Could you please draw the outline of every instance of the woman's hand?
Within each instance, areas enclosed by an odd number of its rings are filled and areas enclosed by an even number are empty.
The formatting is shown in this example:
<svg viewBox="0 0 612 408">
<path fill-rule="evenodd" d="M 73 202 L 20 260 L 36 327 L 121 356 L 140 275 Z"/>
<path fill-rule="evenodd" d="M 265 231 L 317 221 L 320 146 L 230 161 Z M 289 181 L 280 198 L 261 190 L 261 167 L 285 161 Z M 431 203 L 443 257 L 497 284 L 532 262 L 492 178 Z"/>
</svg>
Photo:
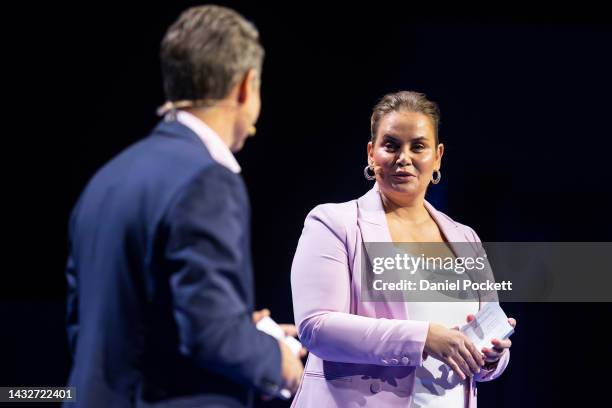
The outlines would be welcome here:
<svg viewBox="0 0 612 408">
<path fill-rule="evenodd" d="M 471 341 L 464 334 L 457 330 L 449 329 L 441 325 L 434 323 L 430 323 L 424 351 L 429 355 L 445 363 L 463 380 L 480 372 L 480 368 L 485 364 L 484 356 L 479 352 Z"/>
<path fill-rule="evenodd" d="M 512 343 L 510 339 L 501 340 L 497 339 L 493 339 L 492 342 L 493 347 L 491 348 L 484 347 L 481 352 L 484 354 L 486 363 L 490 363 L 489 364 L 497 362 L 501 357 L 506 349 L 508 349 L 511 347 Z M 508 323 L 514 328 L 516 328 L 517 321 L 513 318 L 508 318 Z M 467 315 L 467 322 L 469 323 L 474 319 L 474 315 Z"/>
</svg>

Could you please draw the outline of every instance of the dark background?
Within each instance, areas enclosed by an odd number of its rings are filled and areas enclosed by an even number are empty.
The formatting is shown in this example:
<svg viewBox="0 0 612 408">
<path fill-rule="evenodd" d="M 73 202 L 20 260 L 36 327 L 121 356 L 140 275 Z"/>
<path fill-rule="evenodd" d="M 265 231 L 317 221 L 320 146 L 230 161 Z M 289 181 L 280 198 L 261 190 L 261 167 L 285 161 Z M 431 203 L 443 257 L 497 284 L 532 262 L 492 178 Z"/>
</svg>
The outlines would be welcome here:
<svg viewBox="0 0 612 408">
<path fill-rule="evenodd" d="M 256 135 L 238 156 L 251 197 L 253 214 L 253 245 L 258 307 L 269 307 L 278 322 L 293 321 L 289 275 L 292 258 L 306 213 L 318 203 L 347 201 L 365 193 L 371 184 L 363 179 L 371 108 L 383 94 L 399 90 L 418 90 L 439 103 L 442 113 L 440 137 L 446 146 L 440 185 L 430 187 L 429 201 L 456 220 L 473 227 L 484 241 L 611 241 L 610 115 L 612 88 L 612 28 L 604 13 L 581 6 L 580 11 L 540 8 L 489 10 L 425 10 L 379 2 L 333 10 L 326 3 L 219 2 L 235 8 L 258 25 L 266 51 L 262 88 L 263 108 Z M 63 325 L 65 286 L 66 226 L 69 213 L 85 183 L 101 165 L 129 144 L 147 135 L 158 119 L 153 112 L 163 101 L 157 49 L 166 28 L 189 3 L 176 1 L 163 5 L 132 6 L 107 4 L 32 8 L 22 13 L 2 17 L 16 25 L 4 51 L 4 64 L 17 72 L 5 77 L 5 84 L 18 90 L 14 111 L 4 115 L 6 202 L 12 208 L 5 212 L 6 240 L 0 296 L 0 386 L 64 385 L 70 365 Z M 517 407 L 587 406 L 606 395 L 610 362 L 608 326 L 611 304 L 505 304 L 506 313 L 518 319 L 510 365 L 501 378 L 479 388 L 480 407 Z M 287 406 L 279 401 L 265 406 Z"/>
</svg>

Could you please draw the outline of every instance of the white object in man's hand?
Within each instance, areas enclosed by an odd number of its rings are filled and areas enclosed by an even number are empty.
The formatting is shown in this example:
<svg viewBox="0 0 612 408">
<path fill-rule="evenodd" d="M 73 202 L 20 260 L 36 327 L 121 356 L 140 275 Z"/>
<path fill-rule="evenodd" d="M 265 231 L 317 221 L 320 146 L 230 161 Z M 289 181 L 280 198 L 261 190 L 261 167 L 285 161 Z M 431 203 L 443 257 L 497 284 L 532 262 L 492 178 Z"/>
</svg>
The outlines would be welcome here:
<svg viewBox="0 0 612 408">
<path fill-rule="evenodd" d="M 267 316 L 259 320 L 256 325 L 257 329 L 264 332 L 280 341 L 283 341 L 295 355 L 299 357 L 302 349 L 302 345 L 298 340 L 291 336 L 286 336 L 284 331 L 273 319 Z"/>
<path fill-rule="evenodd" d="M 300 358 L 303 349 L 301 344 L 298 340 L 291 336 L 287 336 L 283 328 L 267 315 L 256 321 L 256 328 L 261 331 L 273 337 L 279 341 L 283 363 L 282 369 L 286 387 L 279 390 L 275 396 L 286 400 L 291 398 L 293 392 L 297 391 L 302 374 L 303 368 Z M 287 351 L 294 356 L 286 355 Z"/>
</svg>

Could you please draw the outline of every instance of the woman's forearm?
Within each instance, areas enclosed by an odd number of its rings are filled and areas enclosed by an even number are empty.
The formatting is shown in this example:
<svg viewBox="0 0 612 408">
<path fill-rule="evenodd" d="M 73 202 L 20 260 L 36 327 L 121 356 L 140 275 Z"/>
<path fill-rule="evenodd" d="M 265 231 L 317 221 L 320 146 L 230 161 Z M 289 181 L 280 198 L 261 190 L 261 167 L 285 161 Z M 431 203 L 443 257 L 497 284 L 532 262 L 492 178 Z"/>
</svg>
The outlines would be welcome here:
<svg viewBox="0 0 612 408">
<path fill-rule="evenodd" d="M 416 366 L 421 365 L 424 348 L 429 326 L 428 322 L 365 317 L 341 312 L 322 312 L 303 320 L 298 327 L 300 338 L 304 345 L 313 353 L 323 359 L 330 361 L 364 364 L 373 364 L 387 366 L 401 365 L 406 366 Z"/>
</svg>

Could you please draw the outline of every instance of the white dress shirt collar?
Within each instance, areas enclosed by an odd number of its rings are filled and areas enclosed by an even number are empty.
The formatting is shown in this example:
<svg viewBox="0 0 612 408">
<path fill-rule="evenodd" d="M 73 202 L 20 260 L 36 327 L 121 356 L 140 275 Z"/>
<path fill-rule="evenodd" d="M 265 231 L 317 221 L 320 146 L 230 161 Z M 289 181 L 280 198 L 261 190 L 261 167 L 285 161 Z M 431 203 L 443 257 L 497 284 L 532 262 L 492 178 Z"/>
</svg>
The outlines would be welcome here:
<svg viewBox="0 0 612 408">
<path fill-rule="evenodd" d="M 230 150 L 217 133 L 196 116 L 188 112 L 182 110 L 176 111 L 176 120 L 194 132 L 202 141 L 214 160 L 236 174 L 240 173 L 241 168 Z"/>
</svg>

